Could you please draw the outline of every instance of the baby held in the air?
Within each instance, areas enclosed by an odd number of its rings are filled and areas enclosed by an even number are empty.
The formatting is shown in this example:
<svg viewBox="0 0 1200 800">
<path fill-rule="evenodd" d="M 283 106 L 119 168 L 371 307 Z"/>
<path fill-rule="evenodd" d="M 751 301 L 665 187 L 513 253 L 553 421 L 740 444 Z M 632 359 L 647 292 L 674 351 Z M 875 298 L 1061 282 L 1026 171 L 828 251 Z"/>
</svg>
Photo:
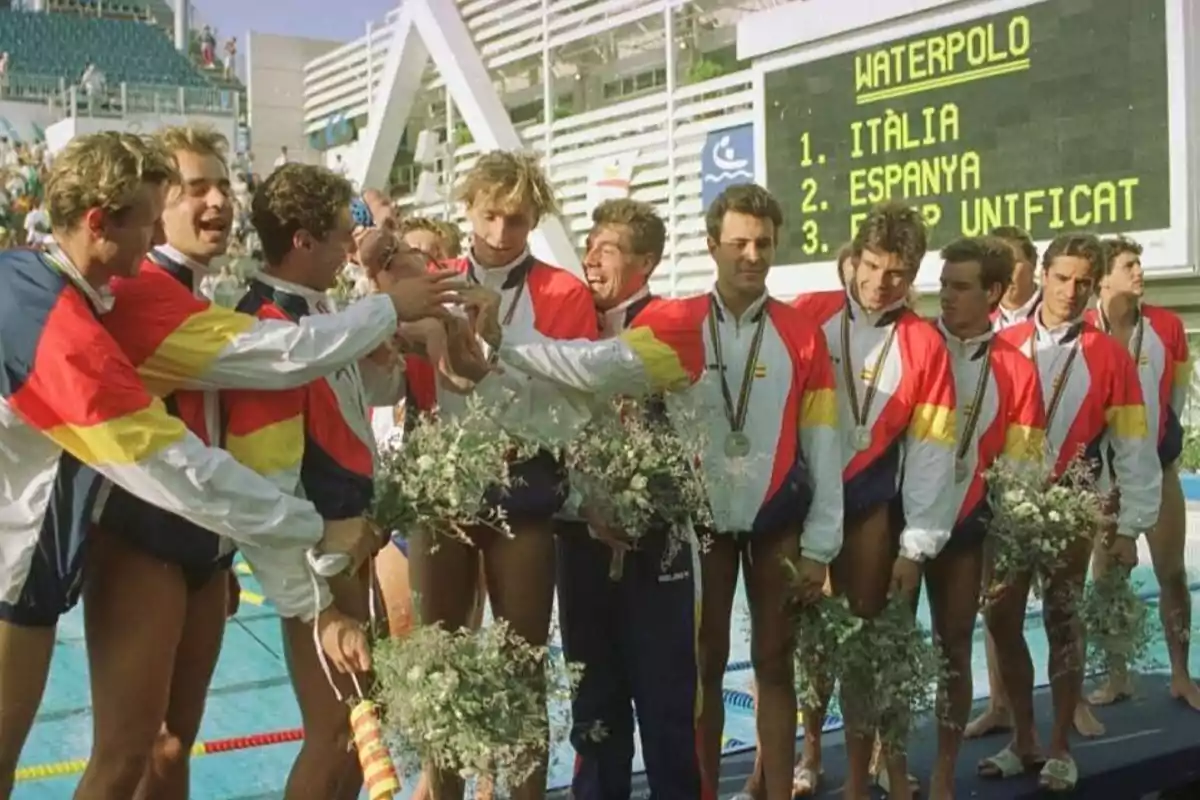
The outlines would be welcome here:
<svg viewBox="0 0 1200 800">
<path fill-rule="evenodd" d="M 449 311 L 442 319 L 429 318 L 401 325 L 395 342 L 383 352 L 373 354 L 373 358 L 397 358 L 401 351 L 422 355 L 435 367 L 440 385 L 446 390 L 460 394 L 469 394 L 491 369 L 479 341 L 473 320 L 479 305 L 491 298 L 468 298 L 466 317 Z M 357 242 L 357 259 L 376 289 L 388 288 L 390 281 L 420 276 L 428 270 L 429 264 L 425 254 L 408 246 L 395 232 L 387 228 L 374 228 L 365 232 Z"/>
</svg>

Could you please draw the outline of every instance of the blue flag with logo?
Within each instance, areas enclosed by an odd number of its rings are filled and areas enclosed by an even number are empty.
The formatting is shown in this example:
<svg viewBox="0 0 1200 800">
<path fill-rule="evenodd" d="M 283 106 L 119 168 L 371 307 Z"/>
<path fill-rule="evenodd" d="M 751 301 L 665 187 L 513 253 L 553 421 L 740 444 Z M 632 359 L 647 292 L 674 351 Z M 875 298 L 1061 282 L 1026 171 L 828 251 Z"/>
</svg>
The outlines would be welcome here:
<svg viewBox="0 0 1200 800">
<path fill-rule="evenodd" d="M 755 182 L 754 129 L 752 123 L 708 133 L 701 156 L 701 171 L 702 175 L 701 192 L 702 208 L 707 209 L 719 194 L 730 186 Z"/>
</svg>

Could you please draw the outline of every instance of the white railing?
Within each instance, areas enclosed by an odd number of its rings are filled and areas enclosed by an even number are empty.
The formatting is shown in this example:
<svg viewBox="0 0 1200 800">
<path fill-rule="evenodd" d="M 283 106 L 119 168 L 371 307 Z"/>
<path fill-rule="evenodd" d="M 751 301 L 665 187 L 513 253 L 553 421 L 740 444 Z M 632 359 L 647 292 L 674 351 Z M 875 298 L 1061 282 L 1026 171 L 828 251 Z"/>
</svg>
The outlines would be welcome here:
<svg viewBox="0 0 1200 800">
<path fill-rule="evenodd" d="M 490 72 L 523 61 L 539 61 L 545 46 L 553 50 L 644 20 L 661 16 L 667 4 L 680 5 L 680 0 L 551 0 L 546 9 L 547 37 L 543 38 L 543 0 L 457 0 L 458 7 Z M 368 38 L 364 36 L 314 60 L 305 66 L 305 95 L 304 104 L 306 132 L 319 131 L 329 118 L 340 114 L 350 118 L 365 111 L 367 104 L 368 72 L 367 67 Z M 373 31 L 370 39 L 372 77 L 376 80 L 387 55 L 397 17 L 391 15 Z M 432 74 L 425 88 L 436 89 L 443 85 L 440 77 Z"/>
<path fill-rule="evenodd" d="M 564 223 L 580 247 L 590 225 L 590 208 L 587 201 L 589 179 L 597 162 L 636 152 L 631 185 L 631 197 L 654 204 L 666 220 L 673 220 L 663 261 L 654 276 L 654 290 L 666 294 L 689 294 L 707 289 L 712 280 L 712 265 L 706 249 L 701 192 L 701 154 L 708 132 L 753 122 L 753 97 L 750 72 L 742 72 L 676 89 L 672 104 L 663 92 L 554 121 L 548 138 L 541 123 L 523 127 L 520 132 L 530 149 L 544 154 L 549 146 L 549 170 L 564 208 Z M 452 220 L 463 226 L 462 209 L 442 201 L 420 206 L 411 196 L 400 199 L 407 213 L 444 217 L 449 206 Z M 456 180 L 472 166 L 479 152 L 473 144 L 455 149 L 450 172 Z M 668 165 L 674 163 L 673 193 Z"/>
</svg>

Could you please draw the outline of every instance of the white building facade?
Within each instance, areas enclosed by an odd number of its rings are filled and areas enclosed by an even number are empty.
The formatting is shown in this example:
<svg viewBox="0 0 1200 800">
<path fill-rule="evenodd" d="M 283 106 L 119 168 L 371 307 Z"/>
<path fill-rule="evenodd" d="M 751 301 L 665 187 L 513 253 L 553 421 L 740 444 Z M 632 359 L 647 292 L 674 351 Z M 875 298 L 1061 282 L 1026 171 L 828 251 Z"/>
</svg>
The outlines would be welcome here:
<svg viewBox="0 0 1200 800">
<path fill-rule="evenodd" d="M 325 150 L 327 166 L 342 164 L 362 186 L 389 186 L 410 213 L 462 220 L 448 190 L 482 149 L 518 147 L 542 153 L 565 210 L 561 222 L 542 224 L 539 254 L 574 269 L 593 206 L 606 197 L 628 196 L 654 204 L 668 222 L 669 237 L 663 263 L 655 277 L 657 291 L 679 295 L 708 289 L 713 273 L 705 244 L 703 206 L 731 176 L 744 181 L 753 177 L 751 72 L 735 60 L 736 23 L 744 14 L 768 3 L 597 0 L 412 0 L 367 28 L 364 37 L 308 62 L 305 77 L 305 126 L 312 145 Z"/>
</svg>

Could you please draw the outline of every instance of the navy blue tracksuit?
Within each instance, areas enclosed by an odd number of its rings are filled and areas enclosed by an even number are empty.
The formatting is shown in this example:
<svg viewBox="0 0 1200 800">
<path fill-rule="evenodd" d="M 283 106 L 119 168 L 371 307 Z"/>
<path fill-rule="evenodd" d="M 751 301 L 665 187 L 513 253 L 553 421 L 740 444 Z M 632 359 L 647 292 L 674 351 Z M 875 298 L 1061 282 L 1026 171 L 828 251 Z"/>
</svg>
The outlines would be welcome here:
<svg viewBox="0 0 1200 800">
<path fill-rule="evenodd" d="M 634 714 L 636 710 L 648 782 L 652 800 L 697 800 L 703 796 L 698 750 L 698 564 L 693 566 L 693 549 L 684 545 L 670 564 L 662 564 L 667 535 L 659 533 L 643 537 L 637 550 L 626 553 L 622 579 L 610 579 L 611 547 L 591 537 L 584 523 L 560 522 L 558 526 L 557 584 L 562 641 L 567 659 L 585 667 L 572 708 L 573 722 L 571 740 L 577 755 L 571 795 L 576 800 L 630 800 L 633 750 Z"/>
</svg>

